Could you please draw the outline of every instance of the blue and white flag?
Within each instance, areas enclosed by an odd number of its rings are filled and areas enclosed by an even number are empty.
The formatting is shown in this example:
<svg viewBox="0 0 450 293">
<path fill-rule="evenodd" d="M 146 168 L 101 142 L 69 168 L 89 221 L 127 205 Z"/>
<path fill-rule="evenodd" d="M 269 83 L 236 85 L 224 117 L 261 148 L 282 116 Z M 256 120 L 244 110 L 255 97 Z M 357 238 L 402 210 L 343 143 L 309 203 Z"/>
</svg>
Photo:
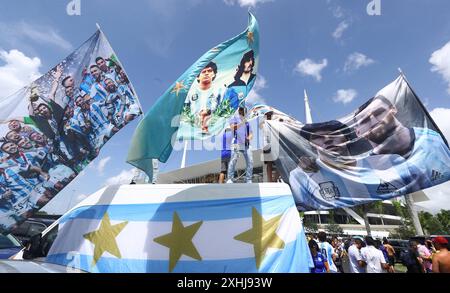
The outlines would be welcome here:
<svg viewBox="0 0 450 293">
<path fill-rule="evenodd" d="M 45 205 L 66 186 L 93 160 L 97 157 L 104 144 L 116 133 L 142 113 L 136 93 L 117 57 L 103 33 L 99 30 L 76 50 L 51 70 L 26 87 L 11 96 L 0 98 L 0 233 L 9 233 L 27 218 Z"/>
<path fill-rule="evenodd" d="M 331 209 L 358 205 L 405 195 L 443 183 L 450 180 L 450 150 L 444 137 L 437 126 L 402 74 L 401 76 L 381 90 L 373 97 L 351 114 L 339 120 L 304 125 L 286 122 L 270 121 L 266 123 L 275 139 L 271 140 L 273 145 L 278 142 L 278 155 L 274 160 L 285 182 L 289 182 L 297 204 L 305 210 Z"/>
<path fill-rule="evenodd" d="M 157 101 L 137 127 L 128 153 L 127 162 L 146 172 L 148 176 L 152 178 L 152 159 L 157 159 L 162 162 L 167 161 L 177 140 L 205 139 L 221 133 L 227 125 L 228 119 L 234 115 L 239 107 L 245 105 L 245 99 L 256 81 L 259 58 L 259 31 L 258 24 L 254 16 L 250 14 L 247 29 L 237 36 L 209 50 L 184 73 L 176 81 Z"/>
<path fill-rule="evenodd" d="M 64 265 L 90 272 L 108 273 L 113 272 L 125 273 L 164 272 L 186 273 L 191 272 L 243 273 L 260 272 L 308 272 L 313 263 L 301 221 L 289 188 L 286 184 L 248 184 L 245 189 L 236 185 L 139 185 L 112 186 L 101 190 L 91 196 L 64 216 L 59 225 L 58 235 L 47 256 L 47 262 Z"/>
</svg>

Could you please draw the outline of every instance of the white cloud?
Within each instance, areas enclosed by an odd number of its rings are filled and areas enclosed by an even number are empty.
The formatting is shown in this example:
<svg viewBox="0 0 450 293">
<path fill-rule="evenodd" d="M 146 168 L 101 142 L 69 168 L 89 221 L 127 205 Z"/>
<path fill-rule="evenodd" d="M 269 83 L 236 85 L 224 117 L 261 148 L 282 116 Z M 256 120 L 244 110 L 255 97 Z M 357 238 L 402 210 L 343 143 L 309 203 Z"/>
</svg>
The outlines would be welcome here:
<svg viewBox="0 0 450 293">
<path fill-rule="evenodd" d="M 5 63 L 0 68 L 0 97 L 7 97 L 36 79 L 42 75 L 39 71 L 41 64 L 41 60 L 36 57 L 31 58 L 27 56 L 19 50 L 13 49 L 8 52 L 0 49 L 0 61 Z"/>
<path fill-rule="evenodd" d="M 344 12 L 341 6 L 337 5 L 337 6 L 331 8 L 331 10 L 333 14 L 334 17 L 338 19 L 343 17 L 344 16 Z"/>
<path fill-rule="evenodd" d="M 125 184 L 129 184 L 134 176 L 134 169 L 129 169 L 131 170 L 122 170 L 118 175 L 111 177 L 110 178 L 106 180 L 105 185 L 110 185 Z"/>
<path fill-rule="evenodd" d="M 450 182 L 448 182 L 423 190 L 429 199 L 429 201 L 420 202 L 415 204 L 418 206 L 424 208 L 428 210 L 433 214 L 437 213 L 442 209 L 446 210 L 450 210 L 450 202 L 449 198 L 450 192 Z"/>
<path fill-rule="evenodd" d="M 450 41 L 449 41 L 441 48 L 433 52 L 429 60 L 429 61 L 433 66 L 431 69 L 432 72 L 438 72 L 448 84 L 447 92 L 450 94 L 450 61 L 449 63 L 450 57 Z"/>
<path fill-rule="evenodd" d="M 241 6 L 242 7 L 248 6 L 249 7 L 254 7 L 258 5 L 259 4 L 267 2 L 272 2 L 275 0 L 222 0 L 228 5 L 233 5 L 237 4 Z"/>
<path fill-rule="evenodd" d="M 349 25 L 349 21 L 345 20 L 340 22 L 335 30 L 332 34 L 333 38 L 337 40 L 338 39 L 340 39 L 345 31 L 346 30 L 347 30 L 350 24 Z"/>
<path fill-rule="evenodd" d="M 108 157 L 102 158 L 99 162 L 96 168 L 99 173 L 102 174 L 103 174 L 105 168 L 107 163 L 111 160 L 111 158 L 109 155 Z"/>
<path fill-rule="evenodd" d="M 449 182 L 427 189 L 424 191 L 430 200 L 425 202 L 417 203 L 418 206 L 428 209 L 433 213 L 437 213 L 442 209 L 450 209 L 450 202 L 449 198 L 450 194 L 450 182 Z M 450 120 L 447 118 L 450 117 L 450 108 L 435 108 L 429 113 L 438 126 L 448 141 L 450 141 Z"/>
<path fill-rule="evenodd" d="M 254 105 L 255 104 L 266 104 L 266 103 L 265 99 L 261 96 L 260 91 L 266 88 L 267 88 L 267 82 L 265 78 L 261 75 L 258 75 L 258 76 L 252 89 L 246 99 L 246 104 Z"/>
<path fill-rule="evenodd" d="M 26 41 L 31 40 L 41 44 L 48 44 L 56 46 L 65 50 L 69 50 L 73 49 L 72 44 L 61 36 L 58 31 L 49 26 L 32 24 L 23 21 L 18 23 L 12 23 L 8 24 L 4 23 L 0 23 L 0 35 L 2 39 L 11 44 L 17 45 L 17 40 Z"/>
<path fill-rule="evenodd" d="M 430 113 L 431 116 L 438 126 L 448 141 L 450 142 L 450 118 L 449 120 L 450 114 L 450 109 L 448 108 L 434 108 Z"/>
<path fill-rule="evenodd" d="M 346 72 L 358 70 L 359 68 L 368 66 L 376 62 L 372 59 L 363 54 L 358 52 L 354 52 L 348 56 L 344 66 L 344 71 Z"/>
<path fill-rule="evenodd" d="M 357 91 L 353 89 L 339 89 L 336 93 L 334 97 L 333 96 L 333 101 L 337 103 L 341 103 L 345 104 L 349 103 L 355 99 L 357 95 Z"/>
<path fill-rule="evenodd" d="M 321 73 L 322 70 L 326 67 L 328 63 L 327 59 L 324 59 L 320 62 L 318 63 L 308 58 L 307 59 L 301 60 L 296 66 L 294 70 L 295 71 L 303 75 L 308 76 L 308 75 L 313 77 L 317 80 L 316 81 L 320 82 L 322 78 Z"/>
</svg>

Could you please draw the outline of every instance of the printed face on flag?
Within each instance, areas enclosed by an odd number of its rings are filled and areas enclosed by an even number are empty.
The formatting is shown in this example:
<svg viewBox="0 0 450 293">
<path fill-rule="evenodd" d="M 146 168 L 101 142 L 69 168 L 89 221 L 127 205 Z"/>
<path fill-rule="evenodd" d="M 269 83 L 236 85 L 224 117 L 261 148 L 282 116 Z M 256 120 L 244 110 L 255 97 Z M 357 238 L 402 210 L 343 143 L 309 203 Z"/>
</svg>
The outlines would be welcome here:
<svg viewBox="0 0 450 293">
<path fill-rule="evenodd" d="M 8 97 L 0 99 L 0 213 L 0 232 L 7 233 L 46 204 L 84 169 L 98 154 L 103 145 L 118 131 L 142 113 L 134 89 L 125 74 L 123 68 L 103 34 L 99 30 L 90 39 L 63 61 L 28 87 Z"/>
<path fill-rule="evenodd" d="M 205 66 L 200 73 L 188 92 L 181 118 L 181 122 L 178 137 L 186 137 L 190 135 L 196 138 L 204 138 L 216 134 L 222 130 L 228 118 L 232 116 L 243 102 L 254 83 L 256 75 L 253 71 L 255 67 L 255 55 L 253 49 L 241 55 L 236 55 L 241 59 L 232 58 L 230 54 L 226 54 L 228 50 L 237 50 L 231 46 L 224 50 L 224 59 L 219 55 L 216 59 Z M 234 63 L 234 67 L 229 65 Z"/>
<path fill-rule="evenodd" d="M 359 137 L 364 137 L 373 143 L 380 144 L 384 142 L 392 133 L 396 126 L 396 120 L 395 115 L 397 111 L 396 107 L 388 100 L 382 96 L 378 96 L 367 104 L 367 106 L 362 108 L 355 116 L 355 124 L 356 132 Z"/>
<path fill-rule="evenodd" d="M 227 48 L 220 54 L 206 65 L 200 72 L 188 92 L 181 117 L 181 121 L 178 133 L 178 137 L 186 139 L 203 139 L 219 133 L 226 125 L 227 119 L 236 113 L 240 105 L 244 105 L 244 100 L 251 89 L 256 79 L 257 57 L 254 50 L 250 48 L 246 52 L 239 54 L 232 54 L 230 53 L 242 50 L 244 39 L 235 43 Z"/>
<path fill-rule="evenodd" d="M 249 20 L 247 28 L 240 34 L 226 41 L 219 44 L 205 53 L 184 72 L 166 91 L 156 102 L 136 128 L 127 157 L 127 162 L 142 170 L 151 178 L 153 175 L 152 160 L 156 159 L 163 163 L 167 161 L 175 145 L 181 140 L 198 140 L 207 139 L 220 134 L 229 124 L 227 119 L 236 114 L 238 107 L 244 105 L 245 99 L 255 83 L 258 65 L 259 47 L 259 28 L 255 17 L 249 12 Z"/>
<path fill-rule="evenodd" d="M 276 123 L 270 124 L 271 131 L 277 134 L 279 139 L 280 156 L 276 162 L 284 180 L 289 182 L 298 205 L 307 210 L 326 209 L 355 206 L 377 200 L 383 200 L 403 195 L 431 187 L 450 180 L 450 151 L 441 133 L 404 78 L 401 76 L 360 107 L 353 113 L 339 120 L 303 125 L 298 124 Z"/>
</svg>

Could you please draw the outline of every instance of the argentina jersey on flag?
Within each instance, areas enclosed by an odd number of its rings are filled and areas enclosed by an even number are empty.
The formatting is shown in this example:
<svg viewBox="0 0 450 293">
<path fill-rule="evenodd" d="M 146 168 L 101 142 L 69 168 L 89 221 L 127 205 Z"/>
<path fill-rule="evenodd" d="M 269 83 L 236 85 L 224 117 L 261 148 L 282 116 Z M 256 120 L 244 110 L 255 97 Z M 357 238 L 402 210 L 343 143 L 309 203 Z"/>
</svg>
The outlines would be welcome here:
<svg viewBox="0 0 450 293">
<path fill-rule="evenodd" d="M 127 185 L 106 187 L 95 193 L 69 212 L 60 220 L 57 237 L 48 254 L 47 261 L 83 270 L 88 272 L 105 273 L 117 272 L 162 273 L 172 272 L 177 273 L 224 272 L 228 273 L 285 272 L 309 272 L 312 262 L 302 224 L 289 187 L 284 184 L 271 184 L 248 184 L 244 190 L 238 185 Z"/>
</svg>

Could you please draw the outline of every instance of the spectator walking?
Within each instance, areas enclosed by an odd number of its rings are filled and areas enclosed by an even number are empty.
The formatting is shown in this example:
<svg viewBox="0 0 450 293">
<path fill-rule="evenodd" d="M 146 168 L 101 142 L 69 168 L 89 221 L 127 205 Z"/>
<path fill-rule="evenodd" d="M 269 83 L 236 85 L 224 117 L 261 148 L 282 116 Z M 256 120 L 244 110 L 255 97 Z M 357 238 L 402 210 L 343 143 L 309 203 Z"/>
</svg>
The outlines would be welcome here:
<svg viewBox="0 0 450 293">
<path fill-rule="evenodd" d="M 345 253 L 339 240 L 335 237 L 332 241 L 332 245 L 334 250 L 334 252 L 336 255 L 335 264 L 338 271 L 338 272 L 343 273 L 344 273 L 343 267 L 342 264 L 343 256 L 344 258 Z"/>
<path fill-rule="evenodd" d="M 388 257 L 388 262 L 389 264 L 395 272 L 394 265 L 395 267 L 395 251 L 394 249 L 387 239 L 388 238 L 384 238 L 383 241 L 383 246 L 385 247 Z"/>
<path fill-rule="evenodd" d="M 432 264 L 432 269 L 434 273 L 450 273 L 450 254 L 448 250 L 448 242 L 446 238 L 440 236 L 433 239 L 433 243 L 438 251 L 433 257 Z"/>
<path fill-rule="evenodd" d="M 407 273 L 424 273 L 424 269 L 422 264 L 422 260 L 419 255 L 418 251 L 417 242 L 415 241 L 410 241 L 409 244 L 409 249 L 405 251 L 402 252 L 400 257 L 402 262 L 407 268 Z"/>
<path fill-rule="evenodd" d="M 311 254 L 313 259 L 314 267 L 315 268 L 311 268 L 311 273 L 328 273 L 330 272 L 329 267 L 329 265 L 326 257 L 320 252 L 319 251 L 319 247 L 316 241 L 312 240 L 311 239 L 308 243 Z"/>
<path fill-rule="evenodd" d="M 366 273 L 382 273 L 389 269 L 389 266 L 382 251 L 376 247 L 376 241 L 372 237 L 368 236 L 364 238 L 367 246 L 361 249 L 361 253 L 362 259 L 366 264 Z"/>
<path fill-rule="evenodd" d="M 325 258 L 326 256 L 329 266 L 329 271 L 333 273 L 337 273 L 338 271 L 336 266 L 334 262 L 336 258 L 336 254 L 334 252 L 333 246 L 329 243 L 326 240 L 326 236 L 327 236 L 325 232 L 322 231 L 318 233 L 319 244 L 318 242 L 318 244 L 320 251 Z"/>
<path fill-rule="evenodd" d="M 360 251 L 362 247 L 363 241 L 362 237 L 356 235 L 353 239 L 353 243 L 348 249 L 348 254 L 350 266 L 350 272 L 353 273 L 365 273 L 365 269 L 366 263 L 364 262 Z"/>
<path fill-rule="evenodd" d="M 432 255 L 430 251 L 427 247 L 427 246 L 422 244 L 418 244 L 418 251 L 419 255 L 422 260 L 423 266 L 424 268 L 426 273 L 431 273 L 432 271 Z"/>
</svg>

